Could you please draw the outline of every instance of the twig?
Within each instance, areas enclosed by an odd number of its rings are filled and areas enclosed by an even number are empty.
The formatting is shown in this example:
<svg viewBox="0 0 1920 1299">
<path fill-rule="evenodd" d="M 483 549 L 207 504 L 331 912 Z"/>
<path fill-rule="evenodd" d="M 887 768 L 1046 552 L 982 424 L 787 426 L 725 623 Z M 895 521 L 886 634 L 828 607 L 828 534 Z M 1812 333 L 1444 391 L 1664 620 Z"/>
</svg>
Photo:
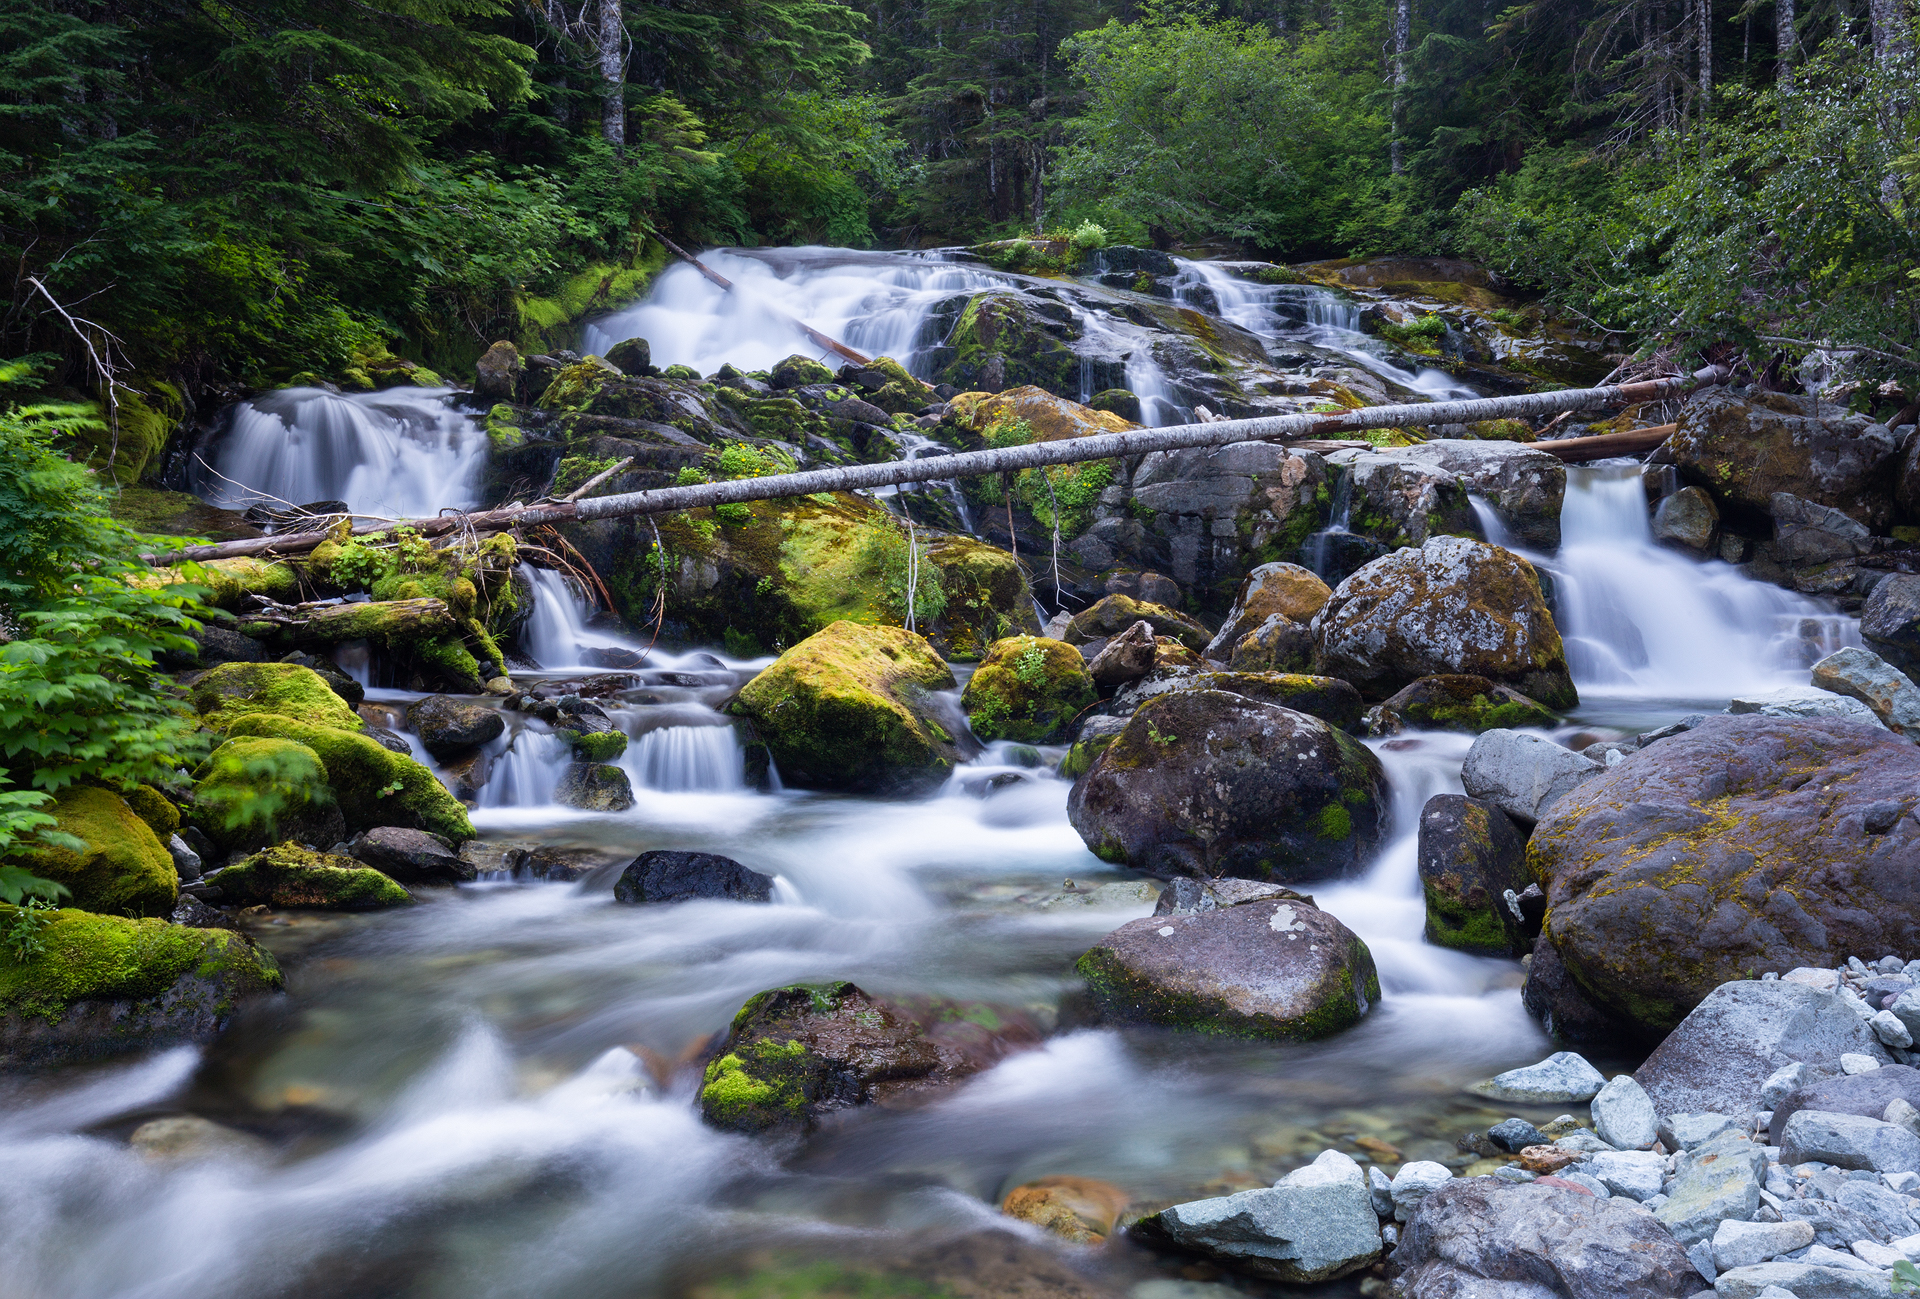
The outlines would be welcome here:
<svg viewBox="0 0 1920 1299">
<path fill-rule="evenodd" d="M 629 456 L 611 467 L 594 476 L 565 497 L 560 498 L 560 503 L 571 503 L 585 496 L 593 489 L 620 472 L 633 463 L 633 457 Z"/>
</svg>

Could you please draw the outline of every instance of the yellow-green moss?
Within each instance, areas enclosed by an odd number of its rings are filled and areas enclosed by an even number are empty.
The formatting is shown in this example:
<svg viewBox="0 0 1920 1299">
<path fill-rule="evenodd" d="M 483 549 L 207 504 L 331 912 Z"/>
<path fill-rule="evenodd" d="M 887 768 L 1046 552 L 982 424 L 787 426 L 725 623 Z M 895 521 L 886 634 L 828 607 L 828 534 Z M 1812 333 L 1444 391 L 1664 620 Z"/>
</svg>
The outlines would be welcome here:
<svg viewBox="0 0 1920 1299">
<path fill-rule="evenodd" d="M 473 839 L 475 833 L 465 810 L 422 764 L 403 754 L 391 752 L 366 736 L 263 712 L 236 719 L 230 734 L 236 736 L 276 737 L 306 746 L 325 764 L 325 778 L 351 831 L 390 825 L 420 829 L 459 840 Z"/>
<path fill-rule="evenodd" d="M 144 1000 L 161 994 L 189 973 L 222 981 L 232 995 L 282 986 L 281 976 L 271 954 L 248 943 L 242 936 L 230 930 L 190 928 L 155 919 L 130 920 L 63 908 L 53 913 L 38 935 L 43 951 L 24 962 L 0 955 L 0 1013 L 18 1014 L 55 1022 L 77 1001 Z M 0 905 L 0 925 L 9 920 L 15 908 Z"/>
<path fill-rule="evenodd" d="M 356 732 L 364 729 L 365 721 L 312 670 L 293 664 L 265 663 L 226 663 L 211 669 L 193 684 L 192 701 L 206 727 L 225 734 L 239 718 L 252 713 L 270 713 L 311 724 Z"/>
<path fill-rule="evenodd" d="M 170 912 L 177 898 L 178 878 L 169 852 L 153 830 L 119 794 L 95 787 L 72 786 L 56 795 L 54 803 L 45 809 L 57 818 L 57 829 L 86 843 L 84 852 L 45 846 L 15 851 L 21 863 L 38 875 L 67 886 L 73 907 L 118 916 L 161 916 Z"/>
<path fill-rule="evenodd" d="M 1096 701 L 1097 693 L 1080 652 L 1067 643 L 1042 637 L 1020 636 L 996 641 L 969 681 L 961 701 L 976 735 L 983 740 L 1007 739 L 1027 743 L 1045 743 L 1057 739 L 1080 711 Z"/>
<path fill-rule="evenodd" d="M 181 823 L 181 815 L 178 808 L 157 790 L 147 785 L 137 785 L 122 795 L 132 810 L 154 833 L 163 843 L 178 829 Z"/>
<path fill-rule="evenodd" d="M 309 851 L 289 842 L 261 850 L 219 873 L 215 880 L 227 904 L 336 910 L 366 910 L 409 904 L 413 899 L 406 889 L 384 874 L 347 857 Z"/>
<path fill-rule="evenodd" d="M 222 848 L 231 850 L 256 845 L 310 824 L 334 804 L 327 767 L 312 749 L 292 740 L 241 735 L 220 745 L 195 771 L 193 824 Z"/>
</svg>

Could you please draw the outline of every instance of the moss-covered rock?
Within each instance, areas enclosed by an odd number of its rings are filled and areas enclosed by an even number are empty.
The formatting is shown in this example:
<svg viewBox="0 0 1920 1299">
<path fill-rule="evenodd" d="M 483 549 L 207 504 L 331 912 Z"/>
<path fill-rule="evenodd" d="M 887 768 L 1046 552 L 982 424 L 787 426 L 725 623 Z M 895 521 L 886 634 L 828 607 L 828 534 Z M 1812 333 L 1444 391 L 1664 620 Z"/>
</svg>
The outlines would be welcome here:
<svg viewBox="0 0 1920 1299">
<path fill-rule="evenodd" d="M 307 747 L 324 763 L 324 780 L 350 834 L 383 825 L 422 830 L 462 842 L 476 835 L 465 810 L 423 765 L 406 755 L 391 752 L 367 736 L 267 713 L 253 713 L 236 720 L 229 734 L 234 737 L 273 737 Z"/>
<path fill-rule="evenodd" d="M 1078 390 L 1081 359 L 1069 344 L 1081 336 L 1072 314 L 1062 303 L 1018 291 L 996 290 L 977 295 L 966 302 L 947 337 L 952 357 L 938 372 L 938 380 L 967 391 L 1000 391 L 1006 388 L 1030 385 L 1058 393 Z"/>
<path fill-rule="evenodd" d="M 1074 616 L 1062 638 L 1070 644 L 1079 645 L 1118 634 L 1139 621 L 1146 621 L 1152 628 L 1156 637 L 1167 637 L 1196 652 L 1205 650 L 1212 637 L 1203 626 L 1185 615 L 1161 605 L 1138 600 L 1122 594 L 1112 594 L 1105 597 Z"/>
<path fill-rule="evenodd" d="M 1313 716 L 1349 733 L 1358 733 L 1364 725 L 1365 704 L 1358 691 L 1350 684 L 1336 678 L 1300 673 L 1270 672 L 1210 672 L 1191 676 L 1187 683 L 1189 688 L 1225 691 Z"/>
<path fill-rule="evenodd" d="M 83 910 L 121 916 L 164 916 L 170 912 L 177 898 L 178 880 L 171 856 L 155 832 L 120 795 L 95 787 L 71 786 L 57 794 L 47 810 L 57 819 L 57 829 L 85 842 L 81 852 L 52 846 L 15 851 L 22 863 L 36 874 L 68 887 L 72 906 Z"/>
<path fill-rule="evenodd" d="M 1029 384 L 996 393 L 961 393 L 949 403 L 952 414 L 973 431 L 979 433 L 1023 421 L 1031 431 L 1033 441 L 1045 442 L 1132 430 L 1140 427 L 1136 422 L 1105 409 L 1081 404 Z"/>
<path fill-rule="evenodd" d="M 740 691 L 732 711 L 751 720 L 771 752 L 784 781 L 804 787 L 861 791 L 879 791 L 931 787 L 945 778 L 961 755 L 955 738 L 941 723 L 931 693 L 956 686 L 952 673 L 924 638 L 903 629 L 865 626 L 838 621 L 793 647 Z"/>
<path fill-rule="evenodd" d="M 1403 725 L 1419 729 L 1450 730 L 1476 734 L 1495 729 L 1542 728 L 1558 725 L 1559 716 L 1518 692 L 1475 675 L 1441 674 L 1417 679 L 1388 699 L 1383 706 Z"/>
<path fill-rule="evenodd" d="M 1526 864 L 1526 837 L 1506 814 L 1490 803 L 1461 795 L 1441 794 L 1429 799 L 1421 813 L 1418 836 L 1418 868 L 1426 904 L 1425 936 L 1432 943 L 1482 955 L 1517 957 L 1531 949 L 1532 939 L 1504 901 L 1507 890 L 1517 894 L 1533 883 Z"/>
<path fill-rule="evenodd" d="M 36 934 L 42 950 L 24 960 L 0 959 L 0 1067 L 13 1069 L 206 1040 L 223 1028 L 243 998 L 280 988 L 282 980 L 272 956 L 233 931 L 176 926 L 160 919 L 132 920 L 62 908 Z M 0 925 L 10 924 L 15 908 L 0 905 Z"/>
<path fill-rule="evenodd" d="M 614 730 L 587 734 L 572 733 L 574 755 L 578 760 L 589 763 L 610 763 L 622 755 L 628 746 L 628 737 L 622 732 Z"/>
<path fill-rule="evenodd" d="M 1331 597 L 1331 588 L 1312 570 L 1291 562 L 1274 562 L 1258 566 L 1244 578 L 1225 621 L 1205 651 L 1210 658 L 1228 660 L 1241 643 L 1276 615 L 1296 624 L 1307 625 Z"/>
<path fill-rule="evenodd" d="M 834 374 L 827 366 L 808 356 L 793 353 L 773 366 L 770 372 L 772 386 L 777 389 L 789 389 L 814 384 L 827 384 L 833 382 Z"/>
<path fill-rule="evenodd" d="M 1293 621 L 1277 613 L 1269 617 L 1245 635 L 1232 647 L 1229 665 L 1236 672 L 1255 672 L 1308 673 L 1313 669 L 1315 653 L 1314 635 L 1310 625 Z"/>
<path fill-rule="evenodd" d="M 335 843 L 348 832 L 328 780 L 329 770 L 313 749 L 294 740 L 247 734 L 223 742 L 196 770 L 192 823 L 223 851 L 244 851 L 286 838 Z M 238 721 L 249 724 L 268 715 L 249 715 Z"/>
<path fill-rule="evenodd" d="M 163 844 L 179 829 L 182 819 L 179 809 L 164 795 L 150 785 L 137 785 L 123 794 L 129 806 L 140 819 L 146 823 Z"/>
<path fill-rule="evenodd" d="M 192 687 L 191 699 L 205 726 L 217 733 L 227 733 L 239 718 L 254 713 L 270 714 L 317 726 L 352 732 L 364 729 L 364 720 L 313 670 L 292 663 L 223 663 L 201 676 Z"/>
<path fill-rule="evenodd" d="M 218 608 L 231 610 L 239 608 L 248 596 L 258 594 L 284 603 L 298 600 L 300 596 L 299 574 L 287 563 L 248 557 L 157 567 L 130 579 L 133 585 L 150 589 L 186 583 L 202 586 L 210 590 L 206 602 Z"/>
<path fill-rule="evenodd" d="M 1078 713 L 1096 701 L 1097 695 L 1083 656 L 1072 645 L 1042 637 L 1022 636 L 996 641 L 969 681 L 961 700 L 975 735 L 982 740 L 1008 739 L 1028 743 L 1047 743 L 1056 740 Z"/>
<path fill-rule="evenodd" d="M 358 911 L 410 904 L 413 900 L 407 890 L 388 876 L 349 857 L 307 850 L 289 841 L 263 849 L 211 877 L 224 905 Z"/>
</svg>

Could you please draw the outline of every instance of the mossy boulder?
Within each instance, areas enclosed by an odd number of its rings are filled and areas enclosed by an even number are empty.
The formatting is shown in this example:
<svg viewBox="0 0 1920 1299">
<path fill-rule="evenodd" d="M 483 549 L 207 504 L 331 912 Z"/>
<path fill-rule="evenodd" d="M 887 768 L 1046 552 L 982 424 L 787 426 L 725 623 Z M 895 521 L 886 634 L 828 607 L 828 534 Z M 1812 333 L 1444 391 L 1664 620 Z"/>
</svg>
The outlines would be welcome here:
<svg viewBox="0 0 1920 1299">
<path fill-rule="evenodd" d="M 462 842 L 476 835 L 465 810 L 427 768 L 409 756 L 392 752 L 367 736 L 266 713 L 254 713 L 234 721 L 230 736 L 276 737 L 308 748 L 324 763 L 324 780 L 350 834 L 383 825 L 426 831 Z"/>
<path fill-rule="evenodd" d="M 218 733 L 227 733 L 239 718 L 254 713 L 270 714 L 313 725 L 351 732 L 363 730 L 366 723 L 315 671 L 295 664 L 234 662 L 219 665 L 201 676 L 191 687 L 191 700 L 205 727 Z"/>
<path fill-rule="evenodd" d="M 1186 686 L 1193 689 L 1220 690 L 1316 717 L 1343 731 L 1359 734 L 1364 724 L 1365 704 L 1358 691 L 1350 684 L 1335 678 L 1300 673 L 1236 672 L 1203 672 L 1187 679 Z"/>
<path fill-rule="evenodd" d="M 575 761 L 565 768 L 556 786 L 553 798 L 560 805 L 593 812 L 622 812 L 632 807 L 634 802 L 630 779 L 624 770 L 608 763 L 591 761 Z"/>
<path fill-rule="evenodd" d="M 924 638 L 900 628 L 870 627 L 838 621 L 789 650 L 741 690 L 731 711 L 750 719 L 768 747 L 784 781 L 803 787 L 868 792 L 929 788 L 945 779 L 962 755 L 955 736 L 940 722 L 941 709 L 931 694 L 956 687 L 952 673 Z"/>
<path fill-rule="evenodd" d="M 1311 625 L 1297 622 L 1277 614 L 1269 617 L 1240 639 L 1232 648 L 1228 662 L 1234 672 L 1264 672 L 1305 673 L 1313 671 L 1315 643 Z"/>
<path fill-rule="evenodd" d="M 978 433 L 1016 421 L 1025 421 L 1032 431 L 1034 442 L 1045 442 L 1132 430 L 1141 426 L 1134 421 L 1106 409 L 1081 404 L 1030 384 L 995 393 L 961 393 L 950 402 L 950 410 L 968 427 Z"/>
<path fill-rule="evenodd" d="M 1081 359 L 1069 344 L 1079 339 L 1081 332 L 1065 303 L 1018 291 L 994 290 L 971 297 L 960 309 L 947 336 L 950 357 L 936 374 L 938 380 L 963 390 L 995 392 L 1028 384 L 1057 394 L 1079 390 Z M 1114 381 L 1119 380 L 1121 367 L 1113 365 Z"/>
<path fill-rule="evenodd" d="M 1078 713 L 1095 702 L 1098 696 L 1080 651 L 1062 641 L 1022 635 L 995 642 L 968 682 L 961 700 L 975 735 L 982 740 L 1011 740 L 1027 743 L 1055 742 Z"/>
<path fill-rule="evenodd" d="M 134 813 L 153 830 L 163 844 L 179 829 L 182 819 L 178 807 L 164 795 L 150 785 L 138 785 L 126 791 L 123 796 Z"/>
<path fill-rule="evenodd" d="M 58 830 L 84 841 L 84 850 L 42 846 L 15 852 L 22 864 L 39 876 L 67 886 L 74 908 L 116 916 L 164 916 L 170 912 L 177 898 L 178 878 L 166 845 L 124 797 L 97 787 L 71 786 L 57 794 L 46 810 L 56 818 Z"/>
<path fill-rule="evenodd" d="M 1506 549 L 1462 537 L 1442 536 L 1369 562 L 1342 582 L 1313 623 L 1319 671 L 1353 682 L 1368 697 L 1385 698 L 1422 677 L 1443 674 L 1473 674 L 1510 687 L 1552 709 L 1572 709 L 1578 702 L 1560 637 L 1531 564 Z"/>
<path fill-rule="evenodd" d="M 0 960 L 0 1068 L 14 1069 L 207 1040 L 222 1029 L 243 999 L 280 988 L 283 979 L 271 955 L 234 931 L 177 926 L 157 918 L 133 920 L 61 908 L 36 935 L 42 950 L 28 958 Z M 0 905 L 0 924 L 9 924 L 15 908 Z"/>
<path fill-rule="evenodd" d="M 628 738 L 623 732 L 611 730 L 606 732 L 588 733 L 573 732 L 573 751 L 578 760 L 589 763 L 610 763 L 622 755 L 628 747 Z"/>
<path fill-rule="evenodd" d="M 1516 691 L 1479 676 L 1456 674 L 1441 674 L 1419 678 L 1389 698 L 1383 706 L 1404 725 L 1415 729 L 1449 730 L 1477 734 L 1494 729 L 1547 728 L 1558 724 L 1558 715 Z"/>
<path fill-rule="evenodd" d="M 192 823 L 224 851 L 245 851 L 287 838 L 330 844 L 345 836 L 348 830 L 329 782 L 329 769 L 313 748 L 290 738 L 246 733 L 222 743 L 196 770 Z M 247 715 L 240 724 L 272 719 L 266 715 Z"/>
<path fill-rule="evenodd" d="M 1161 875 L 1230 876 L 1279 883 L 1352 875 L 1367 865 L 1383 831 L 1388 808 L 1385 774 L 1376 756 L 1355 740 L 1316 717 L 1221 690 L 1183 689 L 1150 698 L 1136 710 L 1119 736 L 1102 752 L 1069 796 L 1068 817 L 1091 851 L 1104 860 Z"/>
<path fill-rule="evenodd" d="M 1225 621 L 1207 648 L 1208 657 L 1224 661 L 1230 659 L 1237 646 L 1275 615 L 1304 628 L 1331 598 L 1331 589 L 1317 574 L 1301 565 L 1280 561 L 1259 565 L 1244 578 Z"/>
<path fill-rule="evenodd" d="M 794 354 L 777 363 L 770 371 L 771 385 L 777 389 L 788 389 L 817 384 L 828 384 L 834 381 L 834 373 L 830 368 L 809 356 Z"/>
<path fill-rule="evenodd" d="M 1119 1022 L 1146 1023 L 1210 1034 L 1285 1040 L 1308 1040 L 1326 1036 L 1356 1024 L 1381 998 L 1378 975 L 1368 946 L 1336 918 L 1301 900 L 1279 899 L 1135 920 L 1109 934 L 1075 963 L 1102 1018 Z"/>
<path fill-rule="evenodd" d="M 1074 616 L 1062 637 L 1068 644 L 1079 645 L 1119 634 L 1138 621 L 1148 622 L 1156 637 L 1167 637 L 1196 652 L 1204 651 L 1211 639 L 1210 633 L 1193 619 L 1165 606 L 1135 599 L 1123 594 L 1111 594 Z"/>
<path fill-rule="evenodd" d="M 1724 509 L 1750 516 L 1772 514 L 1775 493 L 1786 493 L 1839 511 L 1877 531 L 1893 517 L 1894 461 L 1900 445 L 1890 429 L 1832 403 L 1780 393 L 1738 392 L 1715 386 L 1687 400 L 1669 444 L 1682 479 L 1706 489 Z"/>
<path fill-rule="evenodd" d="M 308 850 L 288 841 L 264 849 L 213 875 L 210 882 L 219 889 L 223 905 L 358 911 L 410 904 L 414 900 L 405 888 L 385 874 L 349 857 Z"/>
<path fill-rule="evenodd" d="M 1506 814 L 1490 803 L 1461 795 L 1443 794 L 1430 798 L 1421 811 L 1418 835 L 1418 869 L 1426 905 L 1425 936 L 1431 943 L 1481 955 L 1517 957 L 1531 949 L 1532 939 L 1503 900 L 1507 890 L 1518 894 L 1533 882 L 1526 865 L 1526 837 Z"/>
</svg>

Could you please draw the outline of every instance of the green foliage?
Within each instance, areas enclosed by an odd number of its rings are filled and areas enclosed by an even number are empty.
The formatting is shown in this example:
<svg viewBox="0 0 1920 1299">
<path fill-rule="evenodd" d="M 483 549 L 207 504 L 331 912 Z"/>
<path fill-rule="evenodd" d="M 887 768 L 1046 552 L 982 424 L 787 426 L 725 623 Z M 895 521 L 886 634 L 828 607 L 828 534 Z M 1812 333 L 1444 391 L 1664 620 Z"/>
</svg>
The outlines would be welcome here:
<svg viewBox="0 0 1920 1299">
<path fill-rule="evenodd" d="M 561 460 L 557 466 L 551 493 L 555 496 L 563 496 L 575 490 L 597 475 L 613 467 L 618 461 L 613 458 L 597 458 L 581 456 L 569 456 Z"/>
<path fill-rule="evenodd" d="M 864 525 L 859 532 L 858 552 L 863 564 L 878 576 L 879 593 L 876 602 L 903 624 L 907 617 L 911 587 L 911 608 L 917 624 L 924 625 L 940 617 L 947 608 L 947 598 L 938 567 L 930 560 L 928 543 L 917 538 L 910 542 L 905 529 L 889 518 Z"/>
<path fill-rule="evenodd" d="M 1892 1290 L 1894 1294 L 1913 1294 L 1920 1293 L 1920 1269 L 1907 1260 L 1897 1260 L 1893 1267 Z"/>
<path fill-rule="evenodd" d="M 39 936 L 58 908 L 42 896 L 29 896 L 24 902 L 17 896 L 6 899 L 16 904 L 0 926 L 0 945 L 4 945 L 15 962 L 24 962 L 43 953 L 45 948 Z M 16 872 L 18 868 L 0 868 Z"/>
<path fill-rule="evenodd" d="M 776 447 L 757 447 L 749 443 L 729 442 L 714 456 L 709 457 L 715 482 L 747 478 L 766 477 L 796 472 L 797 466 L 791 456 Z"/>
<path fill-rule="evenodd" d="M 1070 237 L 1074 246 L 1083 249 L 1096 249 L 1104 247 L 1110 242 L 1107 230 L 1091 220 L 1083 220 L 1074 230 Z"/>
<path fill-rule="evenodd" d="M 1048 682 L 1046 670 L 1046 655 L 1043 647 L 1037 644 L 1031 646 L 1019 655 L 1015 662 L 1014 673 L 1018 680 L 1025 685 L 1037 689 L 1045 686 Z"/>
<path fill-rule="evenodd" d="M 728 527 L 744 527 L 752 522 L 752 512 L 750 507 L 743 503 L 728 503 L 714 506 L 714 517 L 722 525 Z"/>
</svg>

